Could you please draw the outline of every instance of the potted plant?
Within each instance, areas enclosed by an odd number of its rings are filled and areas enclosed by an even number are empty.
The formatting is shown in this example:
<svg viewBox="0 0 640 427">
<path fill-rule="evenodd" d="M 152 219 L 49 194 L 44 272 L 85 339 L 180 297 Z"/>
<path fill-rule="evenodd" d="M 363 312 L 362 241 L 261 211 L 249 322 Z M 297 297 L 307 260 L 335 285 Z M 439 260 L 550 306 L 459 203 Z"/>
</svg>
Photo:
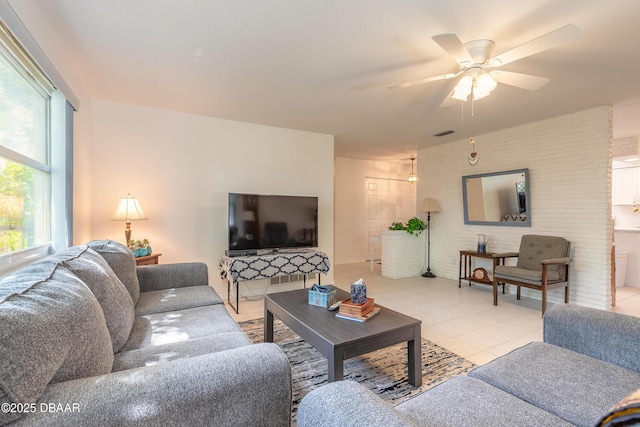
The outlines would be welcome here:
<svg viewBox="0 0 640 427">
<path fill-rule="evenodd" d="M 132 252 L 136 258 L 152 254 L 152 249 L 151 249 L 149 240 L 145 239 L 139 240 L 133 240 L 133 239 L 129 241 L 129 248 Z"/>
<path fill-rule="evenodd" d="M 426 229 L 426 225 L 423 221 L 416 217 L 412 217 L 414 218 L 409 219 L 405 225 L 399 222 L 393 222 L 389 228 L 389 230 L 405 230 L 412 235 L 419 236 L 422 231 Z"/>
</svg>

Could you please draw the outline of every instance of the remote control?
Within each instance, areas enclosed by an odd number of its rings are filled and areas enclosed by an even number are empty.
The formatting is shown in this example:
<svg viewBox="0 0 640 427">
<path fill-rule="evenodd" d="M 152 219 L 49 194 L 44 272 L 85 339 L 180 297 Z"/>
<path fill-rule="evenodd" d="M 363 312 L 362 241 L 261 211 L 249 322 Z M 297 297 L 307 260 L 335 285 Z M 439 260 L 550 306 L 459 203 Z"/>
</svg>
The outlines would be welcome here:
<svg viewBox="0 0 640 427">
<path fill-rule="evenodd" d="M 335 311 L 338 310 L 339 307 L 341 302 L 336 302 L 328 307 L 327 310 L 331 311 Z"/>
</svg>

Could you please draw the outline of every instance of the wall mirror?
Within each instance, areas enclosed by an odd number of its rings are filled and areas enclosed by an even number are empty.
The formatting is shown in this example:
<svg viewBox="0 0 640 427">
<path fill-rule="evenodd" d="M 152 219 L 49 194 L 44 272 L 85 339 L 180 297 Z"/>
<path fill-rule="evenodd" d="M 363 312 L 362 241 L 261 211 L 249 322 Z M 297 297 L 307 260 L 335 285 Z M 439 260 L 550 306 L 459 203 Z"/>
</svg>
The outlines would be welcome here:
<svg viewBox="0 0 640 427">
<path fill-rule="evenodd" d="M 512 226 L 531 226 L 530 203 L 530 190 L 528 169 L 514 170 L 466 176 L 462 176 L 464 219 L 465 224 Z"/>
</svg>

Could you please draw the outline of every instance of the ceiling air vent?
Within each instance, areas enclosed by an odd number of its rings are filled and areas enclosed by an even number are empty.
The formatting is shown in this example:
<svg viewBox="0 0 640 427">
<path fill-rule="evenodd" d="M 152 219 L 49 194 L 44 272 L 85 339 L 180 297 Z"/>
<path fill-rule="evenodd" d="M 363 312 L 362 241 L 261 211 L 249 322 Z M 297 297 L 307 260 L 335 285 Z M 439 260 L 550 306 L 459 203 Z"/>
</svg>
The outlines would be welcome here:
<svg viewBox="0 0 640 427">
<path fill-rule="evenodd" d="M 454 133 L 454 131 L 452 130 L 447 130 L 445 131 L 444 131 L 434 134 L 434 136 L 439 137 L 440 137 Z"/>
</svg>

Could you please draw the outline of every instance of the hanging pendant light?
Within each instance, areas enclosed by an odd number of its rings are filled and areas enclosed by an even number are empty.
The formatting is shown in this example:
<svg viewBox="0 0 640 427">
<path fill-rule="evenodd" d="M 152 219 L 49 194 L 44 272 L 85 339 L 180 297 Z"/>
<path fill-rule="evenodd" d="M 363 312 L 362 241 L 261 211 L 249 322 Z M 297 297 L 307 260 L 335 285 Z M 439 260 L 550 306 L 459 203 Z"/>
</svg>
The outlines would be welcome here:
<svg viewBox="0 0 640 427">
<path fill-rule="evenodd" d="M 410 184 L 415 184 L 417 181 L 417 177 L 415 173 L 414 174 L 413 163 L 416 157 L 412 157 L 411 160 L 412 164 L 411 165 L 411 172 L 407 180 Z"/>
</svg>

